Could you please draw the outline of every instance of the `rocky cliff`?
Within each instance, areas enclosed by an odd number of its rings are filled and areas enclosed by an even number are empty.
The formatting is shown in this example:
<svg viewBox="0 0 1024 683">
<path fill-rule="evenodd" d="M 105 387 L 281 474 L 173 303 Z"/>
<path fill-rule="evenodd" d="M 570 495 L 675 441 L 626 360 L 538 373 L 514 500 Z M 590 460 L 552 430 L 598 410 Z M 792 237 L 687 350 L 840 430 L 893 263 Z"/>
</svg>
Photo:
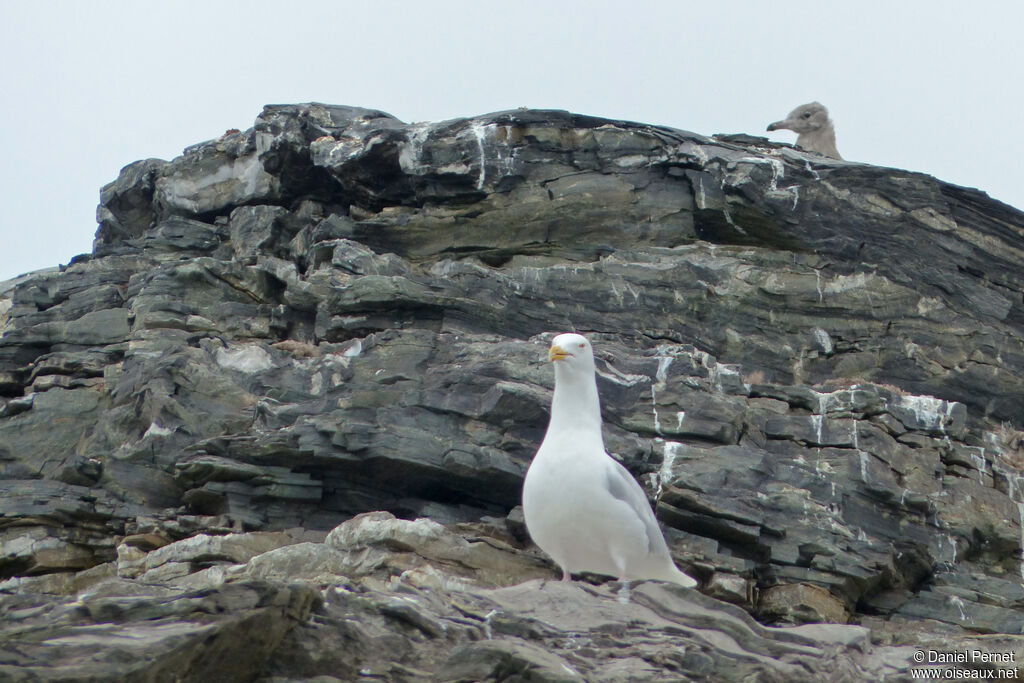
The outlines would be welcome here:
<svg viewBox="0 0 1024 683">
<path fill-rule="evenodd" d="M 909 679 L 916 651 L 1008 653 L 1024 663 L 1024 443 L 1024 215 L 979 193 L 919 174 L 829 159 L 751 136 L 708 137 L 673 129 L 550 111 L 521 110 L 431 124 L 406 124 L 380 111 L 313 104 L 266 107 L 252 129 L 196 145 L 174 161 L 136 161 L 102 191 L 94 251 L 63 267 L 0 284 L 0 677 L 13 681 L 579 680 L 868 681 Z M 558 572 L 527 540 L 518 506 L 522 477 L 546 426 L 553 377 L 544 352 L 553 332 L 582 331 L 595 342 L 607 446 L 646 486 L 679 565 L 702 582 L 700 592 L 647 582 L 623 605 L 611 585 L 547 583 Z"/>
</svg>

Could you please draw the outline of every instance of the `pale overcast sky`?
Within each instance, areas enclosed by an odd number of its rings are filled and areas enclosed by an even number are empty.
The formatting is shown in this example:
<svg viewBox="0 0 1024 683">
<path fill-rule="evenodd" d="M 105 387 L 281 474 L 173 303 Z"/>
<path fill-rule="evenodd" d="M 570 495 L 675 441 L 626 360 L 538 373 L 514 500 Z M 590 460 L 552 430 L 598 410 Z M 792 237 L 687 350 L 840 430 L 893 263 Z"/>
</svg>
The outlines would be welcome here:
<svg viewBox="0 0 1024 683">
<path fill-rule="evenodd" d="M 99 188 L 114 179 L 123 165 L 145 157 L 174 158 L 188 145 L 219 136 L 229 128 L 249 129 L 264 104 L 317 101 L 382 109 L 407 122 L 470 116 L 517 107 L 550 108 L 671 126 L 706 134 L 745 132 L 793 143 L 793 132 L 765 133 L 765 127 L 798 105 L 816 99 L 830 108 L 845 159 L 930 173 L 948 182 L 977 187 L 1008 203 L 1024 209 L 1024 39 L 1024 3 L 915 1 L 836 3 L 812 1 L 622 1 L 488 0 L 321 2 L 139 2 L 0 0 L 0 150 L 0 281 L 31 270 L 67 263 L 74 255 L 91 250 Z"/>
</svg>

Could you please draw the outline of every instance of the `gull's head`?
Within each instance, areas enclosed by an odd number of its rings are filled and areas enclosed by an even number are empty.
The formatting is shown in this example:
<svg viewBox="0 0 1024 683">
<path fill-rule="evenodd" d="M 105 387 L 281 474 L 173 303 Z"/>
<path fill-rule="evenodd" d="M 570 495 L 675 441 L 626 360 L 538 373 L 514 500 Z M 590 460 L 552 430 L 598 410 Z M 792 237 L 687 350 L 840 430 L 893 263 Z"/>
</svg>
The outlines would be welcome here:
<svg viewBox="0 0 1024 683">
<path fill-rule="evenodd" d="M 595 366 L 592 345 L 584 336 L 573 333 L 565 333 L 555 337 L 549 350 L 548 357 L 555 365 L 556 369 L 560 368 L 564 371 L 569 371 L 574 373 L 593 372 Z"/>
<path fill-rule="evenodd" d="M 766 130 L 771 131 L 781 129 L 788 129 L 800 134 L 809 133 L 827 127 L 831 125 L 827 109 L 818 102 L 813 102 L 799 106 L 790 112 L 786 119 L 769 124 Z"/>
</svg>

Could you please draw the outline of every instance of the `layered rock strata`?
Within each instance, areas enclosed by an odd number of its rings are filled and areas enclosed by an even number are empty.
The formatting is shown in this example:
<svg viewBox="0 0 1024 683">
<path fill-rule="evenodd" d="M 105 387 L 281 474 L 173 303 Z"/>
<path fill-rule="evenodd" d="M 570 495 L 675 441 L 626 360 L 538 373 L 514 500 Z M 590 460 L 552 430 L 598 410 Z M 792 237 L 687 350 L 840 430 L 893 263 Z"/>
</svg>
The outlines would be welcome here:
<svg viewBox="0 0 1024 683">
<path fill-rule="evenodd" d="M 317 675 L 376 675 L 387 680 L 477 680 L 505 670 L 528 671 L 539 680 L 621 680 L 673 676 L 741 680 L 754 674 L 793 680 L 841 670 L 851 681 L 906 676 L 913 647 L 1021 649 L 1024 367 L 1024 215 L 977 192 L 913 173 L 829 159 L 747 136 L 706 137 L 679 130 L 549 111 L 522 110 L 431 124 L 406 124 L 380 111 L 312 104 L 266 107 L 253 128 L 191 147 L 173 161 L 148 160 L 129 165 L 101 194 L 95 250 L 65 266 L 0 285 L 0 557 L 5 675 L 107 681 L 115 662 L 129 662 L 124 679 L 302 680 Z M 556 573 L 528 543 L 517 508 L 523 474 L 546 426 L 552 378 L 543 356 L 552 332 L 585 332 L 595 344 L 608 449 L 646 485 L 680 567 L 701 579 L 703 596 L 649 584 L 622 607 L 608 588 L 523 583 Z M 261 655 L 224 674 L 224 653 L 250 651 L 252 630 L 261 632 Z M 88 664 L 96 645 L 144 632 L 134 644 Z M 369 539 L 338 541 L 352 520 L 377 520 Z M 370 656 L 339 642 L 378 646 Z"/>
</svg>

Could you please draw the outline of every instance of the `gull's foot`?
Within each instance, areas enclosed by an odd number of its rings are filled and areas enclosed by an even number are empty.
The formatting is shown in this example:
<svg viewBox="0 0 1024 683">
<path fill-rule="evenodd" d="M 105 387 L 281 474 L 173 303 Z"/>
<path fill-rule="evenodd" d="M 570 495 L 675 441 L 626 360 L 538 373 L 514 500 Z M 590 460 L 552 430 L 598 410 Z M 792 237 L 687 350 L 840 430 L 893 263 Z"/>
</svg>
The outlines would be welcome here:
<svg viewBox="0 0 1024 683">
<path fill-rule="evenodd" d="M 630 600 L 630 581 L 625 578 L 620 578 L 619 580 L 622 585 L 619 590 L 617 596 L 618 601 L 623 604 L 628 604 Z"/>
</svg>

